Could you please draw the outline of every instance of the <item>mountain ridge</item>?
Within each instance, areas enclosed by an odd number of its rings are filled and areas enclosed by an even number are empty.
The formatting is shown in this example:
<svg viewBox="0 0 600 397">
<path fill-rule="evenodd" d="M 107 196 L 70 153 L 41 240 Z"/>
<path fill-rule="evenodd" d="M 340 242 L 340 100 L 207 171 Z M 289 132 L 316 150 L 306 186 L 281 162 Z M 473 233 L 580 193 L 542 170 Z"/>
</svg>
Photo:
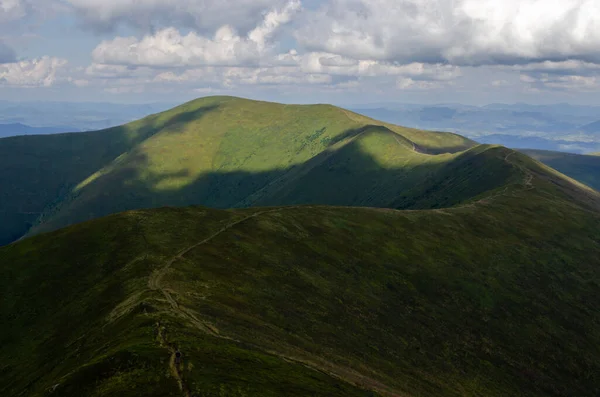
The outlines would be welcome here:
<svg viewBox="0 0 600 397">
<path fill-rule="evenodd" d="M 521 149 L 520 151 L 533 158 L 540 161 L 549 166 L 597 190 L 600 190 L 600 158 L 593 154 L 581 155 L 561 152 L 525 149 Z"/>
<path fill-rule="evenodd" d="M 283 392 L 314 395 L 451 396 L 468 394 L 542 396 L 591 396 L 600 391 L 597 325 L 600 321 L 596 308 L 599 285 L 600 194 L 527 157 L 501 146 L 474 147 L 461 161 L 450 166 L 478 170 L 482 155 L 493 173 L 499 165 L 511 171 L 499 187 L 449 208 L 399 210 L 387 208 L 296 206 L 216 210 L 203 207 L 163 208 L 119 213 L 42 234 L 0 248 L 1 270 L 7 299 L 0 311 L 13 324 L 0 333 L 0 356 L 11 357 L 18 350 L 31 360 L 3 360 L 3 391 L 28 390 L 30 395 L 40 395 L 49 388 L 65 396 L 120 394 L 125 395 L 212 395 L 223 389 L 226 395 L 279 395 Z M 30 354 L 23 329 L 44 329 L 47 333 Z M 185 365 L 179 368 L 173 364 L 175 348 L 182 351 Z M 14 378 L 19 373 L 33 374 L 27 379 Z M 69 318 L 73 328 L 58 326 Z M 435 179 L 424 187 L 438 187 Z"/>
<path fill-rule="evenodd" d="M 101 150 L 82 160 L 62 189 L 63 199 L 44 212 L 50 221 L 34 227 L 32 235 L 0 248 L 0 318 L 6 326 L 0 328 L 0 395 L 123 396 L 353 396 L 451 397 L 467 395 L 545 397 L 597 396 L 600 390 L 600 193 L 520 152 L 497 145 L 478 145 L 464 138 L 366 122 L 364 118 L 327 106 L 300 107 L 244 101 L 231 107 L 213 105 L 238 100 L 219 97 L 186 104 L 182 108 L 101 133 L 61 135 L 45 148 L 61 152 L 66 141 L 71 154 L 87 149 L 90 135 Z M 187 205 L 189 199 L 223 209 Z M 26 137 L 0 142 L 13 144 L 28 141 Z M 182 352 L 182 364 L 175 359 L 175 351 Z"/>
<path fill-rule="evenodd" d="M 336 139 L 341 139 L 368 125 L 382 126 L 392 131 L 399 140 L 420 151 L 433 154 L 459 151 L 476 143 L 454 134 L 443 134 L 409 129 L 379 122 L 330 105 L 286 105 L 248 100 L 232 97 L 208 97 L 189 102 L 173 109 L 122 126 L 96 132 L 54 135 L 46 138 L 12 138 L 0 141 L 0 154 L 4 154 L 5 175 L 0 175 L 2 185 L 19 187 L 17 191 L 5 192 L 11 196 L 4 198 L 4 224 L 12 230 L 0 231 L 0 243 L 23 236 L 33 226 L 44 224 L 53 217 L 63 217 L 56 227 L 88 219 L 94 208 L 102 208 L 105 194 L 137 184 L 138 190 L 130 189 L 130 198 L 117 199 L 114 209 L 100 211 L 91 217 L 136 208 L 140 202 L 145 206 L 205 204 L 222 208 L 236 204 L 274 180 L 289 167 L 299 166 L 327 148 Z M 53 163 L 53 170 L 32 168 L 23 162 L 22 153 L 35 152 L 36 161 Z M 81 210 L 77 218 L 71 220 L 55 212 L 76 199 Z M 262 174 L 242 181 L 243 174 L 237 172 Z M 231 203 L 226 197 L 235 190 L 239 197 Z M 168 193 L 184 189 L 190 184 L 198 187 L 190 186 L 185 194 Z M 13 176 L 20 173 L 24 180 L 15 180 Z M 91 212 L 81 200 L 90 202 Z M 34 191 L 43 193 L 39 197 L 33 196 Z M 241 190 L 239 184 L 251 183 Z M 78 211 L 65 209 L 65 213 Z M 224 172 L 232 175 L 223 178 Z M 222 187 L 214 183 L 226 183 Z"/>
</svg>

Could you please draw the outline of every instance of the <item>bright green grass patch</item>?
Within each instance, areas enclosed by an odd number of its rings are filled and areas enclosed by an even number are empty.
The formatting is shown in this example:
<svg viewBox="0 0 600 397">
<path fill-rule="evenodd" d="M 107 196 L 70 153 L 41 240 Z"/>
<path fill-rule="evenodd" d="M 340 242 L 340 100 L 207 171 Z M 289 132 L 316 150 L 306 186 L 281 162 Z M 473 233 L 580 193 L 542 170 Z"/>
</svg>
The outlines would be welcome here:
<svg viewBox="0 0 600 397">
<path fill-rule="evenodd" d="M 286 174 L 310 167 L 316 158 L 345 145 L 369 126 L 386 126 L 404 146 L 427 153 L 457 152 L 476 144 L 470 140 L 449 133 L 430 133 L 384 124 L 330 105 L 286 105 L 227 97 L 208 97 L 189 102 L 173 109 L 122 126 L 94 132 L 45 136 L 14 137 L 0 140 L 0 244 L 6 244 L 26 234 L 52 230 L 71 224 L 126 210 L 171 205 L 204 205 L 220 208 L 249 205 L 264 195 L 264 187 L 288 178 Z M 375 162 L 385 162 L 390 155 L 376 152 L 371 153 Z M 332 204 L 323 197 L 315 196 L 311 200 L 325 204 Z M 353 203 L 357 204 L 364 198 L 358 197 Z M 276 204 L 288 204 L 281 200 Z"/>
</svg>

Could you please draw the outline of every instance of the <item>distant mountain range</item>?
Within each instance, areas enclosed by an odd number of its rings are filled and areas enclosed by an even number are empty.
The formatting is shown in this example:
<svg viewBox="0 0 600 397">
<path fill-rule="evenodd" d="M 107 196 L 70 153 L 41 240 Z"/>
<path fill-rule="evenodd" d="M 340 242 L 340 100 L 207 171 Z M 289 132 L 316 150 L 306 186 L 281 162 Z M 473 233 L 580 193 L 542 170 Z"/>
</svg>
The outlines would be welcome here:
<svg viewBox="0 0 600 397">
<path fill-rule="evenodd" d="M 173 107 L 173 103 L 135 104 L 94 103 L 80 102 L 76 103 L 68 102 L 22 102 L 0 101 L 0 124 L 22 124 L 33 127 L 56 128 L 58 132 L 96 130 L 123 124 Z"/>
<path fill-rule="evenodd" d="M 548 105 L 510 104 L 494 104 L 478 106 L 450 103 L 431 105 L 387 103 L 350 105 L 353 111 L 375 119 L 413 128 L 454 132 L 476 140 L 481 143 L 500 144 L 508 147 L 584 153 L 600 151 L 600 107 L 563 104 Z M 91 131 L 124 124 L 174 107 L 173 103 L 137 104 L 45 102 L 18 102 L 0 101 L 0 124 L 10 124 L 16 127 L 0 127 L 0 137 L 28 134 L 42 134 L 71 131 Z M 44 129 L 38 131 L 16 126 L 17 124 Z"/>
<path fill-rule="evenodd" d="M 25 135 L 37 135 L 52 134 L 66 132 L 78 132 L 79 130 L 73 127 L 33 127 L 19 123 L 13 123 L 11 124 L 0 124 L 0 138 L 12 136 Z"/>
<path fill-rule="evenodd" d="M 599 133 L 600 131 L 600 120 L 592 123 L 591 123 L 579 128 L 579 130 L 589 133 Z"/>
<path fill-rule="evenodd" d="M 430 105 L 400 105 L 388 104 L 379 108 L 367 105 L 353 107 L 352 110 L 364 115 L 408 127 L 455 132 L 483 143 L 500 144 L 510 147 L 555 150 L 577 153 L 584 153 L 600 150 L 600 107 L 578 106 L 563 104 L 552 105 L 502 104 L 493 104 L 480 107 L 456 104 Z"/>
<path fill-rule="evenodd" d="M 552 151 L 525 149 L 521 150 L 521 152 L 559 171 L 564 174 L 577 180 L 599 191 L 600 191 L 600 153 L 585 155 L 570 153 Z"/>
</svg>

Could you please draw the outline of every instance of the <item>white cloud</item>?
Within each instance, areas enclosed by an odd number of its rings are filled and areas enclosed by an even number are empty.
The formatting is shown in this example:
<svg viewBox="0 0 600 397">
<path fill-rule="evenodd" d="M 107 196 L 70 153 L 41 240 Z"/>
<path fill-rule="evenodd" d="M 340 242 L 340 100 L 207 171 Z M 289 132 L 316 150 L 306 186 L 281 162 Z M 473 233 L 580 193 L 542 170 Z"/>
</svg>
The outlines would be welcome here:
<svg viewBox="0 0 600 397">
<path fill-rule="evenodd" d="M 263 22 L 244 37 L 240 36 L 232 26 L 226 25 L 220 27 L 212 38 L 201 36 L 194 32 L 183 35 L 175 28 L 166 28 L 153 35 L 148 35 L 140 40 L 134 37 L 118 37 L 109 41 L 104 41 L 93 51 L 92 55 L 95 62 L 101 64 L 134 65 L 143 65 L 161 67 L 174 67 L 208 65 L 225 65 L 258 64 L 265 52 L 269 51 L 268 41 L 280 26 L 290 21 L 291 17 L 300 8 L 300 4 L 297 0 L 293 0 L 281 9 L 272 10 L 264 16 Z"/>
<path fill-rule="evenodd" d="M 576 60 L 568 60 L 566 61 L 557 62 L 547 61 L 510 67 L 509 69 L 520 72 L 520 80 L 527 84 L 527 88 L 539 91 L 544 90 L 555 90 L 581 92 L 584 91 L 592 91 L 600 88 L 600 64 L 593 63 Z"/>
<path fill-rule="evenodd" d="M 134 37 L 118 37 L 110 41 L 104 41 L 93 51 L 92 55 L 95 62 L 107 64 L 135 65 L 144 65 L 162 67 L 170 67 L 204 65 L 231 65 L 241 63 L 254 63 L 258 62 L 260 54 L 257 43 L 241 38 L 230 26 L 224 26 L 217 31 L 213 38 L 202 37 L 193 32 L 183 36 L 174 28 L 168 28 L 158 32 L 152 36 L 147 36 L 140 40 Z"/>
<path fill-rule="evenodd" d="M 313 52 L 300 55 L 296 50 L 292 50 L 287 53 L 278 55 L 275 59 L 274 64 L 290 66 L 299 66 L 301 70 L 307 73 L 321 73 L 334 75 L 349 76 L 378 77 L 376 76 L 396 76 L 401 75 L 423 80 L 452 80 L 460 76 L 460 68 L 456 66 L 436 64 L 427 64 L 414 62 L 409 64 L 398 64 L 365 59 L 358 60 L 334 54 L 321 52 Z"/>
<path fill-rule="evenodd" d="M 45 56 L 37 59 L 0 65 L 0 85 L 27 87 L 48 87 L 53 85 L 57 80 L 57 73 L 67 64 L 67 60 Z"/>
<path fill-rule="evenodd" d="M 115 78 L 130 77 L 134 71 L 132 69 L 124 65 L 110 65 L 93 63 L 85 69 L 85 75 L 92 77 L 103 78 Z"/>
<path fill-rule="evenodd" d="M 178 74 L 171 71 L 160 73 L 155 77 L 154 82 L 161 82 L 210 85 L 221 85 L 227 87 L 233 87 L 241 85 L 280 85 L 303 84 L 326 84 L 331 83 L 333 77 L 323 74 L 314 74 L 302 72 L 299 68 L 287 67 L 251 68 L 242 67 L 212 68 L 205 68 L 189 69 L 182 73 Z"/>
<path fill-rule="evenodd" d="M 76 11 L 85 21 L 84 26 L 103 31 L 114 29 L 116 26 L 124 24 L 152 31 L 157 26 L 161 27 L 170 26 L 181 26 L 198 31 L 213 31 L 225 24 L 235 27 L 239 31 L 246 32 L 253 28 L 261 20 L 264 10 L 279 7 L 284 4 L 284 0 L 177 0 L 173 2 L 162 0 L 67 0 Z"/>
<path fill-rule="evenodd" d="M 532 63 L 525 65 L 514 66 L 510 69 L 522 72 L 531 73 L 543 73 L 569 75 L 595 75 L 600 74 L 600 64 L 575 60 L 568 60 L 559 62 L 546 61 L 537 63 Z"/>
<path fill-rule="evenodd" d="M 282 0 L 236 1 L 182 0 L 174 7 L 157 0 L 67 0 L 91 23 L 97 23 L 107 28 L 124 23 L 150 29 L 150 33 L 137 37 L 119 37 L 101 42 L 92 53 L 93 61 L 82 76 L 73 79 L 73 84 L 122 88 L 113 92 L 129 92 L 142 85 L 187 85 L 190 90 L 248 85 L 313 85 L 351 89 L 377 84 L 387 90 L 430 90 L 454 85 L 460 90 L 466 84 L 508 90 L 500 87 L 523 87 L 530 90 L 592 90 L 600 73 L 600 55 L 594 48 L 600 48 L 600 0 L 329 0 L 316 10 L 303 9 L 300 0 Z M 282 35 L 288 34 L 294 28 L 297 43 Z"/>
<path fill-rule="evenodd" d="M 255 69 L 239 68 L 231 68 L 225 71 L 223 75 L 224 86 L 247 85 L 290 85 L 305 84 L 318 85 L 331 83 L 333 77 L 323 74 L 317 74 L 305 73 L 296 68 L 278 67 L 272 68 L 259 68 Z"/>
<path fill-rule="evenodd" d="M 444 84 L 439 82 L 431 81 L 425 81 L 412 79 L 412 78 L 403 77 L 397 79 L 396 83 L 396 87 L 401 90 L 422 90 L 438 88 L 442 87 Z"/>
<path fill-rule="evenodd" d="M 595 92 L 600 90 L 600 78 L 595 76 L 568 75 L 564 75 L 549 73 L 537 73 L 535 74 L 524 74 L 520 76 L 520 80 L 527 84 L 528 88 L 539 91 L 546 90 L 572 91 L 587 92 Z"/>
<path fill-rule="evenodd" d="M 55 15 L 55 12 L 59 11 L 63 12 L 67 9 L 62 2 L 62 0 L 0 0 L 0 30 L 4 28 L 12 32 L 16 28 L 20 28 L 17 23 L 28 17 L 35 16 L 41 16 L 45 18 Z"/>
<path fill-rule="evenodd" d="M 104 91 L 110 93 L 114 94 L 118 94 L 143 93 L 145 90 L 143 86 L 141 85 L 127 85 L 129 86 L 124 86 L 108 87 L 104 88 Z"/>
<path fill-rule="evenodd" d="M 451 63 L 457 65 L 512 64 L 573 59 L 600 62 L 600 3 L 596 0 L 346 0 L 331 0 L 320 9 L 305 16 L 302 27 L 296 34 L 297 40 L 313 51 L 323 51 L 355 59 L 368 59 L 384 61 L 436 63 Z"/>
<path fill-rule="evenodd" d="M 0 0 L 0 23 L 6 23 L 6 22 L 22 18 L 26 15 L 26 6 L 24 1 L 18 0 Z"/>
<path fill-rule="evenodd" d="M 301 4 L 299 0 L 290 0 L 281 10 L 273 9 L 266 14 L 261 24 L 251 31 L 248 35 L 249 40 L 257 44 L 258 48 L 261 50 L 265 49 L 267 39 L 271 38 L 271 37 L 280 26 L 290 22 L 294 13 L 301 9 Z"/>
</svg>

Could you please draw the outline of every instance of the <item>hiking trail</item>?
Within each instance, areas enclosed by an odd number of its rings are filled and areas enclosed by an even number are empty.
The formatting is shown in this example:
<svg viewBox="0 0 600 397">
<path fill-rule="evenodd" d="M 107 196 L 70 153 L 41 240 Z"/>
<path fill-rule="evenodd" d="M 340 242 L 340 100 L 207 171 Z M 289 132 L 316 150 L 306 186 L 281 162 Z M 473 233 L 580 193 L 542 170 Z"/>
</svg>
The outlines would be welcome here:
<svg viewBox="0 0 600 397">
<path fill-rule="evenodd" d="M 181 250 L 167 261 L 164 266 L 154 271 L 150 276 L 148 282 L 148 287 L 152 290 L 161 292 L 166 299 L 175 314 L 187 320 L 198 329 L 212 336 L 236 342 L 242 342 L 236 339 L 220 334 L 217 328 L 208 322 L 199 319 L 193 311 L 178 304 L 167 288 L 162 286 L 162 279 L 176 261 L 192 250 L 207 243 L 232 228 L 248 220 L 265 214 L 300 208 L 311 208 L 311 206 L 290 206 L 288 207 L 259 211 L 224 226 L 206 238 L 195 244 Z M 374 379 L 364 375 L 351 368 L 346 368 L 328 361 L 320 357 L 314 357 L 319 363 L 299 357 L 292 357 L 276 351 L 269 350 L 248 342 L 243 343 L 253 346 L 263 352 L 293 363 L 299 364 L 316 371 L 320 372 L 361 388 L 369 389 L 390 397 L 405 397 L 405 395 Z M 175 349 L 167 344 L 172 354 L 169 363 L 170 371 L 177 380 L 185 397 L 191 397 L 187 388 L 181 372 L 175 365 Z"/>
</svg>

